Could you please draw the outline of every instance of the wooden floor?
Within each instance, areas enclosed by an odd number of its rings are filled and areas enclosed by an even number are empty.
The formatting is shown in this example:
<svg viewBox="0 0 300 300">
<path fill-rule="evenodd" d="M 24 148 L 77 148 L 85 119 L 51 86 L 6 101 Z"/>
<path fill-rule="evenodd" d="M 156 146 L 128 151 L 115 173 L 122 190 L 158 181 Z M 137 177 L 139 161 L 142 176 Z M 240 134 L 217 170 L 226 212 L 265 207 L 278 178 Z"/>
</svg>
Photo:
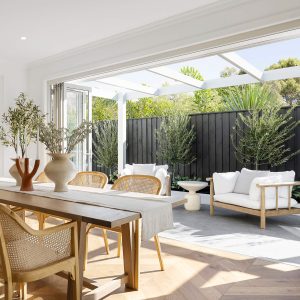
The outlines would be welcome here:
<svg viewBox="0 0 300 300">
<path fill-rule="evenodd" d="M 260 299 L 266 300 L 271 299 L 300 299 L 300 267 L 247 257 L 236 254 L 195 246 L 165 239 L 161 239 L 162 247 L 166 268 L 164 272 L 159 271 L 159 265 L 154 246 L 154 242 L 151 241 L 143 245 L 141 253 L 141 286 L 140 291 L 129 291 L 119 290 L 117 294 L 111 295 L 105 298 L 111 300 L 166 299 L 179 300 L 184 299 L 188 300 L 207 299 L 239 300 Z M 88 266 L 85 275 L 100 281 L 106 281 L 105 277 L 117 276 L 123 273 L 122 259 L 115 257 L 117 245 L 115 239 L 110 239 L 111 255 L 105 255 L 104 246 L 99 230 L 95 229 L 89 236 L 90 245 Z M 44 300 L 55 300 L 66 299 L 66 280 L 56 276 L 51 277 L 28 285 L 29 295 L 28 299 Z M 111 238 L 115 238 L 112 233 Z"/>
</svg>

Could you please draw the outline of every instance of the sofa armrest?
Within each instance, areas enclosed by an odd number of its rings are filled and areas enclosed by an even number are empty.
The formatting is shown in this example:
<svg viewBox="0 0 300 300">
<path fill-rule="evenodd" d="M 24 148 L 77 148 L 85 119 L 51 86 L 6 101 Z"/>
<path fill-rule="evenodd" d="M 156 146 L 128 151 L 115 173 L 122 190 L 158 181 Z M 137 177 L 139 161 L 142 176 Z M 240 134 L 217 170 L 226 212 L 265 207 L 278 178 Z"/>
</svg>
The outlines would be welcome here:
<svg viewBox="0 0 300 300">
<path fill-rule="evenodd" d="M 277 187 L 294 186 L 298 186 L 300 185 L 300 181 L 296 181 L 294 182 L 288 182 L 272 183 L 264 183 L 266 184 L 261 183 L 257 184 L 257 187 Z"/>
<path fill-rule="evenodd" d="M 171 177 L 169 173 L 166 177 L 165 184 L 166 182 L 166 196 L 171 196 Z"/>
</svg>

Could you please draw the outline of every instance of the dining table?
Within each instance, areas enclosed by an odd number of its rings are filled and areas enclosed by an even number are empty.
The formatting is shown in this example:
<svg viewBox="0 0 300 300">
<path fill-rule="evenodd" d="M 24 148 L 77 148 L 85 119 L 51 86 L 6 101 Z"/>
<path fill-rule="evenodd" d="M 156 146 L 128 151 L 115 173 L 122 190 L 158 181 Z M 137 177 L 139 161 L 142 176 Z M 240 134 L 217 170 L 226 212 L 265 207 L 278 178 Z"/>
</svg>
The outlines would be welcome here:
<svg viewBox="0 0 300 300">
<path fill-rule="evenodd" d="M 78 186 L 70 186 L 69 191 L 61 193 L 53 192 L 54 185 L 49 184 L 34 183 L 34 191 L 28 192 L 20 191 L 20 187 L 15 186 L 15 182 L 7 178 L 0 178 L 0 203 L 24 208 L 26 210 L 33 211 L 59 217 L 77 222 L 78 232 L 78 244 L 80 283 L 82 292 L 81 299 L 88 300 L 102 298 L 124 285 L 129 289 L 138 290 L 140 277 L 139 258 L 141 240 L 149 238 L 160 231 L 167 230 L 173 222 L 171 213 L 173 208 L 182 205 L 186 202 L 183 193 L 176 193 L 170 196 L 165 196 L 126 192 Z M 94 280 L 84 277 L 84 262 L 86 242 L 86 233 L 88 224 L 93 224 L 110 229 L 120 227 L 122 235 L 124 275 L 100 285 Z M 74 299 L 74 281 L 66 274 L 61 273 L 60 276 L 67 277 L 68 283 L 67 299 Z"/>
</svg>

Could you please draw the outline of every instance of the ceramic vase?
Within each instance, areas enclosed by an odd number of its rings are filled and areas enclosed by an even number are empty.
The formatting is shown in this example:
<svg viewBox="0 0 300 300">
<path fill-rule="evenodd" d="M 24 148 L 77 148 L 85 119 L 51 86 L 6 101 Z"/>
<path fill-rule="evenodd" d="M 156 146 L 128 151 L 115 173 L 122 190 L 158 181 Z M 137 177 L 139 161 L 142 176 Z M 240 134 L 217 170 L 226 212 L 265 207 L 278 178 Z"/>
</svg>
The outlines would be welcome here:
<svg viewBox="0 0 300 300">
<path fill-rule="evenodd" d="M 18 171 L 15 163 L 14 163 L 9 170 L 10 175 L 16 180 L 16 186 L 21 186 L 22 180 L 22 179 Z M 20 165 L 23 171 L 24 171 L 24 167 L 25 167 L 24 163 L 24 159 L 20 159 Z M 12 161 L 16 161 L 15 157 L 13 160 L 12 158 Z"/>
<path fill-rule="evenodd" d="M 46 165 L 45 170 L 44 169 L 46 175 L 49 179 L 55 183 L 55 187 L 54 191 L 57 192 L 67 192 L 68 188 L 67 183 L 74 178 L 77 172 L 75 166 L 71 161 L 70 158 L 71 154 L 59 153 L 52 153 L 54 154 L 49 154 L 52 158 L 52 160 Z"/>
</svg>

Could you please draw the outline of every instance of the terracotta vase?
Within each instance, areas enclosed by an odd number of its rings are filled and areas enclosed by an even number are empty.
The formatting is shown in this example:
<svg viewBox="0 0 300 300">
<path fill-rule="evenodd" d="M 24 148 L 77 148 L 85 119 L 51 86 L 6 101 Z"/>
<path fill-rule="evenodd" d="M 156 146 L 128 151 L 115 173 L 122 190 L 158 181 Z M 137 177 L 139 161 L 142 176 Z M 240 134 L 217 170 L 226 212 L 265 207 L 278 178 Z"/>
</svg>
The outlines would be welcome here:
<svg viewBox="0 0 300 300">
<path fill-rule="evenodd" d="M 15 163 L 14 163 L 9 170 L 10 175 L 16 180 L 16 186 L 21 186 L 22 180 L 22 179 L 19 173 Z M 24 159 L 22 159 L 24 158 L 20 159 L 20 165 L 22 170 L 24 171 L 25 167 Z M 13 160 L 12 158 L 12 161 L 16 161 L 15 157 Z"/>
<path fill-rule="evenodd" d="M 54 191 L 57 192 L 67 192 L 68 188 L 67 183 L 74 178 L 77 172 L 75 165 L 71 162 L 70 158 L 71 154 L 57 153 L 52 153 L 54 154 L 49 154 L 52 158 L 52 160 L 46 165 L 45 170 L 44 169 L 46 175 L 49 179 L 55 183 L 55 187 Z"/>
</svg>

